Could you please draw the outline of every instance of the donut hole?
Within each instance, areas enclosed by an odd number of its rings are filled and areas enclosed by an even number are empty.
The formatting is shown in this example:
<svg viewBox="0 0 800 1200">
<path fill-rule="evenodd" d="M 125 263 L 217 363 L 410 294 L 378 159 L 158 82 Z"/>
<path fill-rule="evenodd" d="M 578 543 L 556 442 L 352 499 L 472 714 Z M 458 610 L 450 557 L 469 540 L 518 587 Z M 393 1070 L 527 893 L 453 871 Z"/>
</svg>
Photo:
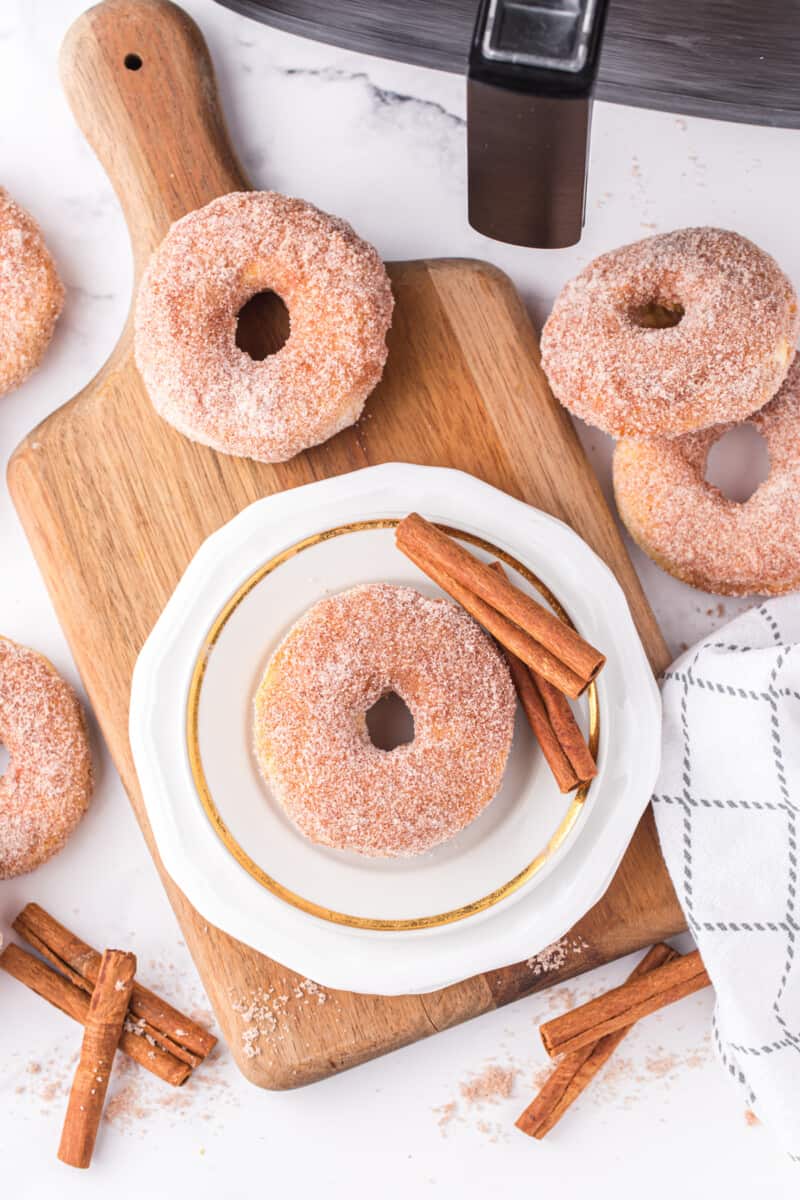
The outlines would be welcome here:
<svg viewBox="0 0 800 1200">
<path fill-rule="evenodd" d="M 641 328 L 658 330 L 672 328 L 678 325 L 685 314 L 684 308 L 678 303 L 664 303 L 657 301 L 651 301 L 643 305 L 635 306 L 628 311 L 632 323 Z"/>
<path fill-rule="evenodd" d="M 132 71 L 138 71 L 143 65 L 143 60 L 137 53 L 128 53 L 123 60 L 125 68 Z"/>
<path fill-rule="evenodd" d="M 713 444 L 708 455 L 705 473 L 705 480 L 720 491 L 726 498 L 737 503 L 746 503 L 770 474 L 770 460 L 767 444 L 761 433 L 753 425 L 744 423 L 729 430 Z"/>
<path fill-rule="evenodd" d="M 376 748 L 388 752 L 413 741 L 415 734 L 413 715 L 401 697 L 391 690 L 381 696 L 366 713 L 366 725 L 370 740 Z"/>
<path fill-rule="evenodd" d="M 275 292 L 267 290 L 253 294 L 238 312 L 235 340 L 237 347 L 255 361 L 262 361 L 269 356 L 278 352 L 288 339 L 290 334 L 290 319 L 289 312 L 282 298 Z"/>
<path fill-rule="evenodd" d="M 0 741 L 0 779 L 2 779 L 8 768 L 10 760 L 10 756 L 8 751 L 4 744 Z"/>
</svg>

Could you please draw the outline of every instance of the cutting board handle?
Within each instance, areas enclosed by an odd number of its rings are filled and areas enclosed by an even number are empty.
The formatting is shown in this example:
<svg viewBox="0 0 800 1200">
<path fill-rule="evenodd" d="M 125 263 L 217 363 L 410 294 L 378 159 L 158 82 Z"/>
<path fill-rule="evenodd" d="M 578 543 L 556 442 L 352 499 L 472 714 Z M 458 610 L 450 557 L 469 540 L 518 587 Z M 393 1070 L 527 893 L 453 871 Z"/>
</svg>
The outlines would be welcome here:
<svg viewBox="0 0 800 1200">
<path fill-rule="evenodd" d="M 132 238 L 137 276 L 174 219 L 224 193 L 249 186 L 230 143 L 219 102 L 212 63 L 202 34 L 189 16 L 167 0 L 105 0 L 79 17 L 68 31 L 59 57 L 62 83 L 77 122 L 105 168 L 121 201 Z"/>
</svg>

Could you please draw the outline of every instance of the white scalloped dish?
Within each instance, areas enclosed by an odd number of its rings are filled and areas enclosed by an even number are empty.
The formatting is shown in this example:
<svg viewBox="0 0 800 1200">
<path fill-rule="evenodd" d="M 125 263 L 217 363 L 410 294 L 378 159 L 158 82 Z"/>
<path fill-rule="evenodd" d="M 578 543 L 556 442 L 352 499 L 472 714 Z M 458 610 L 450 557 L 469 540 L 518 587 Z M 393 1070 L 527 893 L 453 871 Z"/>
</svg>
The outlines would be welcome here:
<svg viewBox="0 0 800 1200">
<path fill-rule="evenodd" d="M 620 587 L 602 561 L 564 524 L 460 472 L 391 463 L 296 489 L 256 502 L 208 539 L 195 555 L 139 656 L 131 693 L 130 740 L 149 818 L 165 867 L 203 917 L 255 948 L 329 987 L 387 994 L 431 990 L 472 974 L 527 957 L 563 934 L 606 889 L 650 795 L 658 767 L 660 739 L 659 695 Z M 518 584 L 568 614 L 582 635 L 606 653 L 608 661 L 595 687 L 575 710 L 598 746 L 599 774 L 587 790 L 561 797 L 520 713 L 502 789 L 481 816 L 452 840 L 423 855 L 400 860 L 366 858 L 314 845 L 290 823 L 257 769 L 252 749 L 252 701 L 265 664 L 288 629 L 315 600 L 358 583 L 381 580 L 412 585 L 430 595 L 442 594 L 394 546 L 394 523 L 412 509 L 461 533 L 472 551 L 485 558 L 501 556 Z"/>
</svg>

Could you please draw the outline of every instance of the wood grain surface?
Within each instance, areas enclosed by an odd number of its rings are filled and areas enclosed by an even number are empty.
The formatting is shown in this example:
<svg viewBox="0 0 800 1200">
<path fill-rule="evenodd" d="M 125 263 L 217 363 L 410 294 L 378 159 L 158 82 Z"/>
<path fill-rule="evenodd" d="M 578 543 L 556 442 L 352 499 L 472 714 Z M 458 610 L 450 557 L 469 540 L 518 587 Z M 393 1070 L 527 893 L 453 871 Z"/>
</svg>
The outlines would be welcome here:
<svg viewBox="0 0 800 1200">
<path fill-rule="evenodd" d="M 263 1041 L 260 1055 L 248 1058 L 241 1039 L 246 1027 L 231 1002 L 266 987 L 291 995 L 293 973 L 206 924 L 163 871 L 144 812 L 129 749 L 127 727 L 130 678 L 138 652 L 189 560 L 206 536 L 252 501 L 273 492 L 371 464 L 401 460 L 461 468 L 568 521 L 613 568 L 624 588 L 654 669 L 667 664 L 666 648 L 611 516 L 567 416 L 552 399 L 540 369 L 536 337 L 514 288 L 506 277 L 488 264 L 453 259 L 391 264 L 396 306 L 387 371 L 358 426 L 283 465 L 269 466 L 217 454 L 182 437 L 155 414 L 133 363 L 129 326 L 109 361 L 87 388 L 30 434 L 10 462 L 9 484 L 90 698 L 232 1053 L 246 1076 L 261 1087 L 286 1088 L 304 1084 L 426 1036 L 582 970 L 678 931 L 685 924 L 657 848 L 651 812 L 647 812 L 607 896 L 576 927 L 586 947 L 545 978 L 521 963 L 424 996 L 389 998 L 336 993 L 325 1006 L 290 1006 L 283 1019 L 280 1040 Z M 77 119 L 114 183 L 130 227 L 138 273 L 172 220 L 223 192 L 248 186 L 226 136 L 207 51 L 198 30 L 185 13 L 162 0 L 108 0 L 79 19 L 62 48 L 62 80 Z M 275 336 L 275 315 L 268 305 L 254 316 L 249 336 L 267 346 Z M 135 71 L 124 65 L 131 53 L 142 61 Z M 100 924 L 86 936 L 103 937 Z"/>
</svg>

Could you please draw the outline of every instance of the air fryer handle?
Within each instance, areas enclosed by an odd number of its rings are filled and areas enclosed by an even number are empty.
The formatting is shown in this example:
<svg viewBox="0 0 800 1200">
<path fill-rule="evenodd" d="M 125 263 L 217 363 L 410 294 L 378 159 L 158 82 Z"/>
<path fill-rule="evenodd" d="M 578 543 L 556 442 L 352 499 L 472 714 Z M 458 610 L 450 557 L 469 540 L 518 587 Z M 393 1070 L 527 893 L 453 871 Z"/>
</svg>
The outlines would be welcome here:
<svg viewBox="0 0 800 1200">
<path fill-rule="evenodd" d="M 483 0 L 479 8 L 470 55 L 467 90 L 468 178 L 469 222 L 476 230 L 497 240 L 534 248 L 562 248 L 580 241 L 584 216 L 592 95 L 605 17 L 606 0 L 565 1 L 563 5 L 524 0 Z M 575 20 L 572 38 L 561 36 L 563 24 Z M 502 45 L 496 50 L 493 44 L 501 20 Z M 549 37 L 541 31 L 560 21 Z"/>
</svg>

